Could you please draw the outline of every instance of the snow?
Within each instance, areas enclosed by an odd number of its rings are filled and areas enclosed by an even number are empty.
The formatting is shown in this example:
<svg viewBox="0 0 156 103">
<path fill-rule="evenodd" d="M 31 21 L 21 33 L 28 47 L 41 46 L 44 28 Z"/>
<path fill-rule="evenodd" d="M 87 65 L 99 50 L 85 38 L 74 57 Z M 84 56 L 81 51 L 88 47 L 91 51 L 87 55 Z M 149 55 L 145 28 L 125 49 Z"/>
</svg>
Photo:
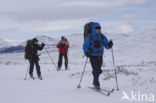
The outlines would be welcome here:
<svg viewBox="0 0 156 103">
<path fill-rule="evenodd" d="M 26 81 L 24 78 L 28 65 L 28 61 L 24 61 L 24 53 L 16 53 L 0 54 L 0 82 L 1 80 L 0 89 L 0 103 L 116 103 L 132 103 L 131 101 L 121 100 L 122 96 L 123 96 L 122 92 L 130 93 L 132 91 L 150 94 L 156 95 L 156 75 L 156 46 L 153 45 L 156 44 L 156 31 L 152 30 L 141 34 L 135 35 L 130 35 L 126 36 L 122 34 L 114 35 L 116 34 L 106 34 L 108 38 L 112 38 L 114 42 L 114 54 L 117 67 L 117 72 L 120 91 L 116 91 L 112 93 L 110 97 L 104 96 L 94 91 L 89 89 L 88 87 L 92 86 L 92 76 L 90 63 L 88 60 L 86 71 L 82 83 L 82 89 L 77 89 L 76 86 L 78 85 L 83 68 L 84 64 L 86 60 L 86 57 L 83 58 L 83 52 L 82 48 L 83 40 L 83 36 L 80 34 L 68 36 L 67 37 L 70 43 L 71 48 L 69 50 L 69 66 L 70 70 L 66 71 L 64 69 L 64 64 L 61 71 L 57 72 L 54 67 L 51 63 L 50 59 L 44 50 L 41 52 L 40 63 L 43 79 L 42 81 L 37 79 L 31 80 L 28 76 Z M 115 88 L 115 83 L 113 67 L 112 63 L 111 50 L 105 50 L 103 70 L 103 72 L 100 78 L 102 88 L 106 88 L 108 89 Z M 47 45 L 56 45 L 59 39 L 54 39 L 50 38 L 48 42 L 47 37 L 40 36 L 38 37 L 41 42 L 46 42 Z M 58 60 L 58 52 L 54 47 L 47 48 L 56 64 Z M 156 103 L 154 102 L 150 102 L 137 102 L 140 103 Z M 35 68 L 34 74 L 37 78 Z"/>
</svg>

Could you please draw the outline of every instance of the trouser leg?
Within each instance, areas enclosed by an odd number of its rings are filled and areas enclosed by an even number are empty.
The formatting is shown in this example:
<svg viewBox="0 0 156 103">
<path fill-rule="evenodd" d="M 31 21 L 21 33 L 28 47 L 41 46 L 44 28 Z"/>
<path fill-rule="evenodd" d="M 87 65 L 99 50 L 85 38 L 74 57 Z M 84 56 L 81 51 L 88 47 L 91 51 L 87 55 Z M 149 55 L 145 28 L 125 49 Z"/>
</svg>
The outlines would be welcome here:
<svg viewBox="0 0 156 103">
<path fill-rule="evenodd" d="M 99 79 L 100 74 L 102 73 L 101 67 L 103 62 L 103 58 L 101 56 L 99 57 L 91 57 L 90 59 L 91 65 L 93 69 L 92 74 L 93 72 L 93 84 L 96 86 L 100 86 Z"/>
<path fill-rule="evenodd" d="M 35 61 L 29 61 L 30 63 L 30 67 L 29 72 L 30 76 L 33 76 L 34 62 Z"/>
<path fill-rule="evenodd" d="M 102 72 L 101 67 L 103 63 L 103 59 L 100 55 L 100 57 L 90 57 L 90 60 L 93 71 L 91 72 L 94 74 L 101 74 Z"/>
<path fill-rule="evenodd" d="M 65 68 L 67 71 L 68 65 L 68 58 L 67 54 L 64 54 L 65 64 Z"/>
<path fill-rule="evenodd" d="M 60 53 L 59 56 L 58 65 L 58 69 L 60 69 L 62 65 L 62 60 L 63 54 Z"/>
<path fill-rule="evenodd" d="M 35 64 L 38 77 L 42 76 L 41 75 L 40 67 L 38 59 L 37 61 L 36 59 Z"/>
</svg>

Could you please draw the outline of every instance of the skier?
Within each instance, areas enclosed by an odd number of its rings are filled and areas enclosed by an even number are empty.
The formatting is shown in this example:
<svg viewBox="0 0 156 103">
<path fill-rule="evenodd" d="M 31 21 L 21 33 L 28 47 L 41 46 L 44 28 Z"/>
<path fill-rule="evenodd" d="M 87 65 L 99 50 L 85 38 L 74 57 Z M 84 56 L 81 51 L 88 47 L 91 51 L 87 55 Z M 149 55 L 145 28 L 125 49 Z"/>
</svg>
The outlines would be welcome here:
<svg viewBox="0 0 156 103">
<path fill-rule="evenodd" d="M 112 48 L 113 44 L 114 43 L 110 40 L 109 42 L 106 36 L 101 33 L 101 27 L 99 23 L 92 23 L 91 30 L 91 36 L 88 35 L 85 39 L 85 41 L 83 47 L 84 52 L 87 57 L 90 58 L 91 65 L 93 69 L 92 73 L 93 75 L 93 85 L 94 85 L 96 89 L 100 89 L 100 86 L 99 77 L 102 72 L 101 68 L 103 63 L 103 59 L 104 47 L 107 49 L 108 49 Z"/>
<path fill-rule="evenodd" d="M 60 41 L 58 42 L 57 47 L 59 50 L 59 55 L 58 66 L 58 70 L 60 70 L 62 65 L 62 59 L 64 56 L 65 62 L 65 70 L 67 70 L 68 66 L 68 59 L 67 52 L 68 54 L 69 43 L 65 37 L 63 36 L 62 36 Z"/>
<path fill-rule="evenodd" d="M 26 50 L 25 51 L 27 55 L 25 55 L 25 58 L 29 60 L 30 64 L 30 68 L 29 73 L 31 78 L 34 79 L 33 74 L 34 64 L 35 64 L 37 72 L 38 78 L 41 79 L 42 79 L 40 68 L 39 62 L 39 58 L 40 54 L 38 54 L 38 50 L 42 50 L 44 48 L 45 44 L 43 42 L 40 47 L 39 43 L 38 45 L 38 41 L 35 37 L 31 42 L 32 43 L 28 43 L 30 44 L 26 46 Z"/>
</svg>

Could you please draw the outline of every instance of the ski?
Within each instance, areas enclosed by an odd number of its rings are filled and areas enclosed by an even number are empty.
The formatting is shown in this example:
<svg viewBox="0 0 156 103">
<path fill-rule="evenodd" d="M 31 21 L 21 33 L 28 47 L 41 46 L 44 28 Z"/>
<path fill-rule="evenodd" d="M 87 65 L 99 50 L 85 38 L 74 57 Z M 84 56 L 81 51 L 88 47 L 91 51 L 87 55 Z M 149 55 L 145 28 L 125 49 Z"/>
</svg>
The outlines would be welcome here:
<svg viewBox="0 0 156 103">
<path fill-rule="evenodd" d="M 30 77 L 30 79 L 35 80 L 35 77 Z M 37 78 L 40 80 L 43 80 L 43 78 L 41 77 Z M 27 78 L 24 78 L 24 80 L 27 80 Z"/>
<path fill-rule="evenodd" d="M 88 88 L 93 90 L 101 94 L 106 96 L 110 96 L 110 94 L 111 92 L 104 91 L 103 89 L 97 89 L 94 87 L 88 87 Z"/>
<path fill-rule="evenodd" d="M 100 90 L 107 92 L 113 93 L 114 92 L 114 88 L 110 90 L 102 89 Z"/>
</svg>

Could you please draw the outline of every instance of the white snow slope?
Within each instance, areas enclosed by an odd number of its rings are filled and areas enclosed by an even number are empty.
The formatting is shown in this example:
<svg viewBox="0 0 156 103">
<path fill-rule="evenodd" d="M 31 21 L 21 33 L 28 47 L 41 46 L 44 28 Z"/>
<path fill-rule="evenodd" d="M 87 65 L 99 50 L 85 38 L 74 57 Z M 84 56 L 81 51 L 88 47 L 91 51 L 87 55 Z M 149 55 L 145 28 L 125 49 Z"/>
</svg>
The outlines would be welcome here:
<svg viewBox="0 0 156 103">
<path fill-rule="evenodd" d="M 88 87 L 92 86 L 92 69 L 88 60 L 86 71 L 82 82 L 81 89 L 76 88 L 79 82 L 86 58 L 83 58 L 83 52 L 82 48 L 83 40 L 83 35 L 72 35 L 67 37 L 70 43 L 69 56 L 69 66 L 70 70 L 64 72 L 64 66 L 62 66 L 62 71 L 57 72 L 52 64 L 50 59 L 44 50 L 41 52 L 40 63 L 43 79 L 42 81 L 37 79 L 31 80 L 27 75 L 28 80 L 23 80 L 28 66 L 28 61 L 23 60 L 24 54 L 20 53 L 0 54 L 0 103 L 133 103 L 133 101 L 125 100 L 121 100 L 122 96 L 123 96 L 122 92 L 125 91 L 130 98 L 131 94 L 131 91 L 139 95 L 144 94 L 150 95 L 151 94 L 155 96 L 156 94 L 156 46 L 154 46 L 156 43 L 156 31 L 152 30 L 141 34 L 129 36 L 119 35 L 107 35 L 109 39 L 112 38 L 114 42 L 114 53 L 116 64 L 117 73 L 120 91 L 116 91 L 108 97 L 100 94 L 94 91 L 89 89 Z M 103 69 L 103 72 L 100 77 L 101 85 L 102 88 L 108 88 L 106 89 L 116 88 L 115 83 L 113 67 L 112 62 L 111 50 L 105 50 Z M 58 60 L 58 52 L 52 48 L 49 50 L 52 57 L 56 64 Z M 152 101 L 146 100 L 136 102 L 138 103 L 156 103 L 156 100 Z M 36 72 L 34 69 L 34 74 L 36 78 Z M 59 39 L 55 40 L 58 41 Z"/>
</svg>

